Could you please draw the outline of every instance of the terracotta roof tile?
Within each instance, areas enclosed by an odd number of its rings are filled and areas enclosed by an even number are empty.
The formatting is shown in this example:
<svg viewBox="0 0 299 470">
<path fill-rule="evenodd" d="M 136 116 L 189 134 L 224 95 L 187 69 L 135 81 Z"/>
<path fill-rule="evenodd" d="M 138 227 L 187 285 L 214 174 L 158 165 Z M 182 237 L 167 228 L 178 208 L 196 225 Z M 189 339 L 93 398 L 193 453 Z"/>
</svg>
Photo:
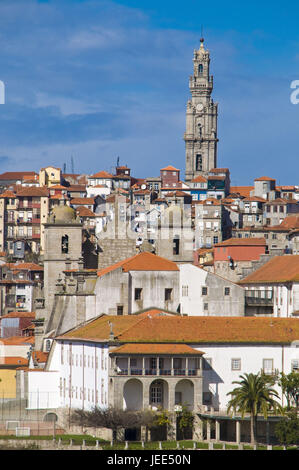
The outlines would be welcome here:
<svg viewBox="0 0 299 470">
<path fill-rule="evenodd" d="M 95 198 L 93 197 L 83 197 L 81 198 L 75 198 L 71 199 L 70 203 L 73 205 L 94 205 L 95 201 Z"/>
<path fill-rule="evenodd" d="M 32 355 L 33 360 L 39 363 L 45 363 L 47 361 L 49 354 L 49 353 L 41 351 L 34 351 L 33 350 Z"/>
<path fill-rule="evenodd" d="M 17 190 L 17 197 L 48 197 L 49 195 L 49 189 L 46 187 L 40 187 L 30 186 L 32 187 L 27 187 L 20 189 Z"/>
<path fill-rule="evenodd" d="M 121 261 L 111 266 L 109 266 L 97 272 L 99 277 L 121 267 L 124 272 L 135 271 L 179 271 L 178 266 L 173 262 L 169 260 L 148 252 L 143 252 Z"/>
<path fill-rule="evenodd" d="M 7 190 L 5 191 L 2 193 L 1 193 L 0 197 L 3 198 L 16 198 L 16 194 L 12 191 L 11 190 Z"/>
<path fill-rule="evenodd" d="M 153 344 L 151 343 L 147 344 L 133 343 L 129 343 L 112 350 L 111 354 L 115 354 L 119 355 L 136 354 L 150 355 L 159 354 L 169 354 L 188 355 L 192 356 L 205 354 L 203 352 L 192 348 L 190 346 L 183 344 Z"/>
<path fill-rule="evenodd" d="M 82 217 L 96 217 L 96 214 L 86 207 L 85 206 L 81 206 L 77 208 L 76 209 L 77 216 L 78 215 Z"/>
<path fill-rule="evenodd" d="M 0 321 L 1 320 L 4 318 L 35 318 L 35 312 L 24 312 L 14 311 L 16 312 L 11 312 L 0 317 Z"/>
<path fill-rule="evenodd" d="M 89 177 L 92 179 L 95 178 L 100 179 L 102 178 L 107 179 L 111 179 L 114 177 L 111 174 L 105 171 L 101 171 Z"/>
<path fill-rule="evenodd" d="M 191 180 L 193 181 L 191 181 L 192 183 L 201 182 L 206 183 L 207 181 L 207 179 L 201 175 L 198 176 Z"/>
<path fill-rule="evenodd" d="M 230 192 L 236 194 L 234 193 L 239 193 L 241 196 L 248 197 L 250 196 L 250 192 L 255 188 L 252 186 L 231 186 L 230 188 Z"/>
<path fill-rule="evenodd" d="M 148 343 L 159 344 L 163 343 L 172 344 L 184 343 L 189 344 L 199 344 L 228 343 L 235 344 L 246 343 L 269 344 L 288 344 L 299 338 L 299 323 L 297 318 L 235 317 L 212 317 L 192 316 L 188 317 L 176 316 L 158 316 L 151 318 L 147 316 L 132 315 L 120 316 L 104 315 L 86 325 L 73 330 L 59 337 L 63 339 L 98 341 L 109 340 L 110 326 L 111 322 L 113 332 L 118 342 L 123 343 Z"/>
<path fill-rule="evenodd" d="M 15 336 L 13 337 L 3 338 L 1 339 L 1 343 L 5 345 L 15 345 L 30 344 L 34 344 L 35 340 L 33 336 L 27 336 L 29 337 L 21 336 Z"/>
<path fill-rule="evenodd" d="M 33 171 L 23 171 L 21 172 L 6 172 L 0 175 L 0 180 L 21 180 L 25 175 L 29 176 L 33 176 L 37 174 Z"/>
<path fill-rule="evenodd" d="M 240 281 L 239 284 L 264 283 L 276 283 L 295 282 L 299 282 L 299 255 L 284 255 L 282 256 L 277 256 L 273 258 L 260 268 L 255 271 L 245 278 Z"/>
<path fill-rule="evenodd" d="M 1 369 L 1 365 L 6 365 L 17 366 L 28 365 L 28 359 L 20 356 L 7 356 L 3 357 L 0 357 L 0 367 Z"/>
<path fill-rule="evenodd" d="M 255 178 L 254 182 L 255 181 L 277 181 L 274 179 L 266 176 L 262 176 L 263 177 Z"/>
<path fill-rule="evenodd" d="M 263 237 L 259 238 L 255 237 L 251 237 L 247 238 L 231 238 L 220 243 L 214 245 L 215 247 L 230 246 L 265 246 L 266 244 L 266 239 Z"/>
<path fill-rule="evenodd" d="M 169 166 L 162 168 L 161 171 L 180 171 L 180 170 L 170 165 Z"/>
</svg>

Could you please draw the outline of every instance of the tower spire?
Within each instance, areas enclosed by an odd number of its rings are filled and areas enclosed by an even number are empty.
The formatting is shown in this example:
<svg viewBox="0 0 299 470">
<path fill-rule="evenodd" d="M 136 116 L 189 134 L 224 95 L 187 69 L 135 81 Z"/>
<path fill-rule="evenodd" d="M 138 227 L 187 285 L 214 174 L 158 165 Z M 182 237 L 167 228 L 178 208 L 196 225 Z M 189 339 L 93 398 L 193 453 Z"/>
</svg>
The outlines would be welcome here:
<svg viewBox="0 0 299 470">
<path fill-rule="evenodd" d="M 217 127 L 218 105 L 214 103 L 211 96 L 213 89 L 213 77 L 210 73 L 210 56 L 209 51 L 204 48 L 204 39 L 202 34 L 200 41 L 200 48 L 194 51 L 194 56 L 193 60 L 194 68 L 193 74 L 190 78 L 189 82 L 189 86 L 191 97 L 187 104 L 186 121 L 186 131 L 184 135 L 186 150 L 186 165 L 185 178 L 186 182 L 190 182 L 196 177 L 200 175 L 207 176 L 210 170 L 217 167 Z"/>
</svg>

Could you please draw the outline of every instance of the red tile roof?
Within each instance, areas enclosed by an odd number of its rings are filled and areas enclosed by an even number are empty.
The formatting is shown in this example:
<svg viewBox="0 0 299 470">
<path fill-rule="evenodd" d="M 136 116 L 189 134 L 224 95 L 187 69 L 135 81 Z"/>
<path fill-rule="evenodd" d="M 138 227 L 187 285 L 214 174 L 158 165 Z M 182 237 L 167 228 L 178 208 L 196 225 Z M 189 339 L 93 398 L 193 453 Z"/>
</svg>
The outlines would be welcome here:
<svg viewBox="0 0 299 470">
<path fill-rule="evenodd" d="M 180 171 L 180 170 L 170 165 L 166 167 L 161 169 L 161 171 Z"/>
<path fill-rule="evenodd" d="M 277 256 L 273 258 L 260 268 L 255 271 L 245 278 L 240 281 L 239 280 L 239 284 L 252 284 L 275 283 L 295 282 L 299 282 L 299 255 L 284 255 L 282 256 Z"/>
<path fill-rule="evenodd" d="M 33 350 L 32 355 L 33 360 L 37 362 L 38 363 L 44 363 L 46 362 L 49 355 L 49 353 L 41 351 L 34 351 Z"/>
<path fill-rule="evenodd" d="M 3 338 L 1 339 L 1 343 L 5 345 L 15 345 L 30 344 L 34 344 L 35 340 L 34 336 L 27 336 L 29 337 L 21 336 L 15 336 L 13 337 Z"/>
<path fill-rule="evenodd" d="M 211 317 L 193 316 L 158 316 L 151 318 L 147 316 L 132 315 L 120 316 L 104 315 L 83 326 L 75 329 L 59 337 L 61 339 L 96 341 L 109 340 L 110 324 L 116 340 L 121 343 L 129 343 L 176 344 L 180 343 L 191 344 L 244 344 L 248 343 L 265 344 L 288 344 L 299 338 L 299 323 L 297 318 L 237 317 L 227 317 L 215 316 Z"/>
<path fill-rule="evenodd" d="M 97 272 L 99 277 L 100 277 L 119 268 L 122 268 L 123 272 L 136 271 L 179 271 L 178 266 L 173 262 L 169 260 L 148 252 L 143 252 L 121 261 L 111 266 L 109 266 Z"/>
<path fill-rule="evenodd" d="M 17 366 L 28 365 L 28 359 L 20 356 L 6 356 L 4 357 L 0 357 L 0 367 L 1 369 L 1 365 Z"/>
<path fill-rule="evenodd" d="M 101 171 L 89 177 L 92 179 L 95 178 L 99 179 L 103 178 L 104 179 L 111 179 L 114 177 L 111 174 L 105 171 Z"/>
<path fill-rule="evenodd" d="M 187 345 L 183 344 L 139 344 L 141 343 L 135 344 L 129 343 L 121 346 L 111 351 L 111 354 L 123 355 L 132 354 L 132 355 L 136 354 L 151 355 L 160 354 L 183 355 L 192 356 L 201 355 L 205 353 L 195 349 Z"/>
<path fill-rule="evenodd" d="M 191 181 L 192 183 L 201 182 L 206 183 L 207 181 L 208 180 L 204 177 L 200 175 L 198 176 L 191 180 L 193 181 Z"/>
<path fill-rule="evenodd" d="M 83 197 L 81 198 L 75 198 L 71 199 L 70 203 L 73 205 L 94 205 L 95 201 L 95 198 L 93 197 Z"/>
<path fill-rule="evenodd" d="M 4 318 L 35 318 L 35 312 L 26 312 L 14 311 L 16 312 L 11 312 L 0 317 L 0 320 Z"/>
<path fill-rule="evenodd" d="M 262 176 L 263 177 L 255 178 L 254 182 L 255 181 L 277 181 L 274 179 L 266 176 Z"/>
<path fill-rule="evenodd" d="M 234 194 L 239 192 L 240 196 L 248 197 L 250 196 L 250 192 L 255 188 L 252 186 L 231 186 L 230 189 L 231 194 L 234 193 Z"/>
<path fill-rule="evenodd" d="M 215 247 L 230 246 L 265 246 L 266 244 L 266 239 L 263 237 L 259 238 L 255 237 L 250 237 L 252 238 L 231 238 L 220 243 L 214 245 Z"/>
<path fill-rule="evenodd" d="M 12 191 L 11 190 L 7 190 L 5 191 L 2 193 L 1 193 L 0 197 L 3 198 L 16 198 L 16 194 Z"/>
<path fill-rule="evenodd" d="M 289 216 L 287 217 L 281 222 L 280 227 L 286 228 L 291 230 L 298 229 L 299 229 L 299 215 L 292 215 L 294 216 Z"/>
<path fill-rule="evenodd" d="M 88 208 L 84 206 L 79 206 L 81 207 L 76 208 L 76 213 L 81 217 L 96 217 L 96 214 L 93 212 Z"/>
<path fill-rule="evenodd" d="M 17 190 L 17 197 L 48 197 L 49 195 L 49 189 L 46 187 L 40 187 L 30 186 L 32 187 L 27 187 L 20 189 Z"/>
<path fill-rule="evenodd" d="M 6 172 L 0 175 L 0 180 L 21 180 L 25 175 L 29 176 L 33 176 L 37 174 L 33 171 L 23 171 L 21 172 Z"/>
</svg>

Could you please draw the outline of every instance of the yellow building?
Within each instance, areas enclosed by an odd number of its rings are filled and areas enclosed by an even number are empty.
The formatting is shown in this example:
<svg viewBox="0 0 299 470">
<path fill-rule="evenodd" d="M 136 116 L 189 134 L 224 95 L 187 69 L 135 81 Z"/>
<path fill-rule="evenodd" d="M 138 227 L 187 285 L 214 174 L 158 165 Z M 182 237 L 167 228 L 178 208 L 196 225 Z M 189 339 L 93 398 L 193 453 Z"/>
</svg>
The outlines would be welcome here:
<svg viewBox="0 0 299 470">
<path fill-rule="evenodd" d="M 50 166 L 45 168 L 41 168 L 39 174 L 39 182 L 40 186 L 45 186 L 50 187 L 54 185 L 60 184 L 62 179 L 61 170 L 60 168 L 56 168 Z"/>
<path fill-rule="evenodd" d="M 16 398 L 16 369 L 23 366 L 23 367 L 28 365 L 28 359 L 21 357 L 6 357 L 4 358 L 0 358 L 0 399 L 12 399 Z"/>
</svg>

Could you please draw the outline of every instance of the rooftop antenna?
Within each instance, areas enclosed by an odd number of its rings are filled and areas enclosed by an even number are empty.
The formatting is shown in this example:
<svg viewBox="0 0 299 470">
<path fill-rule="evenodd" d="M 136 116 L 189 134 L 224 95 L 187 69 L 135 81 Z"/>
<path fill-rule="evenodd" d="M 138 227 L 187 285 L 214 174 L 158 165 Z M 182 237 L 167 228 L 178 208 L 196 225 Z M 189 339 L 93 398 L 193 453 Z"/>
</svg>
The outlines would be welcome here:
<svg viewBox="0 0 299 470">
<path fill-rule="evenodd" d="M 74 173 L 74 160 L 72 155 L 71 157 L 71 169 L 73 175 Z"/>
<path fill-rule="evenodd" d="M 64 163 L 63 168 L 63 173 L 66 174 L 66 163 Z"/>
<path fill-rule="evenodd" d="M 117 167 L 119 167 L 120 162 L 120 158 L 118 155 L 117 160 Z"/>
</svg>

